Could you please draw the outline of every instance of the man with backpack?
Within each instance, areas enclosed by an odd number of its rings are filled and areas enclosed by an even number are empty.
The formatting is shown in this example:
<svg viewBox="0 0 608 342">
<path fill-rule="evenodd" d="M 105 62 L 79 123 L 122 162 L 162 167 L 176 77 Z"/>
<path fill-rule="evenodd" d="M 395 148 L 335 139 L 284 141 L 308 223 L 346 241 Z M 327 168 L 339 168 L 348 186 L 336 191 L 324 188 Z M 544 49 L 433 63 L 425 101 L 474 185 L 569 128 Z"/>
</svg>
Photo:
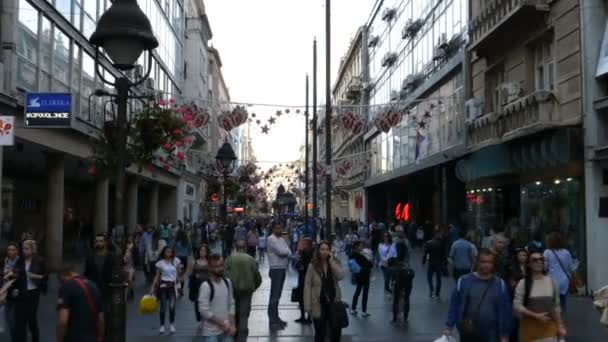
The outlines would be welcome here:
<svg viewBox="0 0 608 342">
<path fill-rule="evenodd" d="M 228 342 L 232 342 L 236 332 L 235 323 L 235 308 L 232 284 L 228 279 L 224 277 L 224 262 L 222 256 L 213 254 L 209 258 L 209 279 L 201 284 L 199 298 L 199 306 L 203 321 L 203 326 L 202 333 L 204 341 Z"/>
<path fill-rule="evenodd" d="M 246 252 L 247 246 L 245 241 L 241 240 L 236 242 L 236 252 L 231 255 L 226 259 L 225 266 L 225 275 L 232 283 L 234 290 L 234 296 L 236 307 L 236 325 L 237 331 L 236 342 L 247 342 L 248 330 L 248 321 L 251 310 L 251 302 L 253 293 L 261 284 L 262 280 L 256 260 Z"/>
<path fill-rule="evenodd" d="M 395 244 L 396 253 L 396 257 L 389 259 L 388 264 L 391 278 L 394 282 L 393 301 L 393 319 L 390 324 L 397 325 L 399 322 L 399 305 L 403 296 L 403 322 L 404 324 L 408 322 L 410 307 L 410 297 L 413 285 L 413 281 L 415 274 L 409 265 L 409 248 L 407 240 L 403 239 Z"/>
<path fill-rule="evenodd" d="M 362 317 L 368 317 L 367 309 L 368 295 L 370 284 L 371 271 L 373 267 L 372 262 L 362 254 L 364 244 L 360 240 L 353 243 L 353 254 L 352 252 L 348 263 L 354 285 L 356 285 L 356 289 L 354 294 L 350 313 L 354 315 L 358 314 L 356 310 L 359 296 L 363 290 L 362 305 Z"/>
</svg>

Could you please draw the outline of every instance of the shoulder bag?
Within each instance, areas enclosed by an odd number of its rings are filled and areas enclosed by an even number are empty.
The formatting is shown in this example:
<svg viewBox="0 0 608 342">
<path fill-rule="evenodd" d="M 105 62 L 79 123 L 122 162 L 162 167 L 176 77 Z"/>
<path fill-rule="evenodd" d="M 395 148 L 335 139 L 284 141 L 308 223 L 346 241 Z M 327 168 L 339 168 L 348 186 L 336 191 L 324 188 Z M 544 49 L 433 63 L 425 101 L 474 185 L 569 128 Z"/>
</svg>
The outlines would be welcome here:
<svg viewBox="0 0 608 342">
<path fill-rule="evenodd" d="M 81 278 L 74 278 L 74 280 L 81 288 L 82 289 L 86 299 L 89 307 L 96 323 L 96 332 L 97 340 L 102 342 L 102 338 L 99 334 L 97 329 L 97 325 L 99 321 L 99 316 L 98 314 L 99 312 L 92 296 L 89 289 Z"/>
<path fill-rule="evenodd" d="M 486 287 L 475 310 L 469 316 L 462 319 L 457 323 L 457 327 L 462 340 L 466 340 L 474 338 L 475 332 L 474 319 L 476 319 L 489 289 L 495 282 L 495 278 L 493 278 Z M 470 294 L 470 288 L 469 288 L 466 295 L 465 300 L 465 304 L 462 313 L 466 314 L 468 309 Z"/>
</svg>

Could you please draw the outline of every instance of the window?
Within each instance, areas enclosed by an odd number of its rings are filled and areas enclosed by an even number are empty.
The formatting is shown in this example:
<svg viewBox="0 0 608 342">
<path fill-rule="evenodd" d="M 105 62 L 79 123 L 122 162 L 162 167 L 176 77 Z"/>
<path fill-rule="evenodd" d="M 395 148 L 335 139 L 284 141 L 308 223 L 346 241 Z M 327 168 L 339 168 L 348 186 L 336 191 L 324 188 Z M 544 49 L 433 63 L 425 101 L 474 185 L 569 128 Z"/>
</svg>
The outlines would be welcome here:
<svg viewBox="0 0 608 342">
<path fill-rule="evenodd" d="M 535 82 L 536 90 L 544 90 L 553 91 L 555 87 L 555 57 L 553 40 L 545 40 L 536 45 L 534 49 Z"/>
<path fill-rule="evenodd" d="M 500 64 L 493 67 L 493 68 L 486 72 L 485 90 L 486 108 L 486 113 L 493 112 L 497 112 L 501 109 L 504 102 L 501 95 L 501 87 L 505 80 L 504 75 L 504 65 Z"/>
</svg>

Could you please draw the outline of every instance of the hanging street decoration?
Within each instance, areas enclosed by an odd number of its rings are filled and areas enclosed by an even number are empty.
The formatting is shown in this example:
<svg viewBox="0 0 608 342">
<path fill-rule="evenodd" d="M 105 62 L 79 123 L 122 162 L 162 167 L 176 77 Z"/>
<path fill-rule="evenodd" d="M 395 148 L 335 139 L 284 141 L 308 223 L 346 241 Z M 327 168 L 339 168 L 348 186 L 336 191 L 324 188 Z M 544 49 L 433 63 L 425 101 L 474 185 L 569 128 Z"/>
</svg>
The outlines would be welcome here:
<svg viewBox="0 0 608 342">
<path fill-rule="evenodd" d="M 226 131 L 230 131 L 235 128 L 247 122 L 248 117 L 248 113 L 245 107 L 241 106 L 237 106 L 231 111 L 225 111 L 221 113 L 218 117 L 218 122 L 220 127 Z"/>
</svg>

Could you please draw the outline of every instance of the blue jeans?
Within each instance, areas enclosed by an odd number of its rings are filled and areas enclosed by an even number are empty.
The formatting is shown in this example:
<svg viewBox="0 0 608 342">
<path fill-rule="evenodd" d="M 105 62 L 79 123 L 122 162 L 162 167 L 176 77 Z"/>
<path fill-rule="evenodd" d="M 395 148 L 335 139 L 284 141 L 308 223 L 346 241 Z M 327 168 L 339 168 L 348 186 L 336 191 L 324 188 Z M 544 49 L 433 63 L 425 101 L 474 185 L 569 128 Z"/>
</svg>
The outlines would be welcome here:
<svg viewBox="0 0 608 342">
<path fill-rule="evenodd" d="M 159 312 L 160 318 L 160 325 L 164 327 L 165 321 L 165 316 L 168 303 L 169 313 L 169 318 L 170 324 L 173 324 L 175 320 L 175 315 L 176 295 L 174 287 L 167 287 L 159 289 L 159 294 L 160 308 Z"/>
<path fill-rule="evenodd" d="M 278 307 L 286 276 L 286 269 L 270 269 L 269 274 L 271 281 L 271 287 L 269 299 L 268 309 L 267 311 L 270 323 L 276 323 L 280 322 Z"/>
<path fill-rule="evenodd" d="M 441 273 L 441 266 L 439 265 L 433 265 L 429 264 L 428 266 L 427 273 L 427 279 L 429 287 L 430 294 L 433 295 L 433 292 L 437 297 L 440 295 L 441 289 L 442 274 Z M 433 275 L 435 275 L 436 282 L 436 286 L 434 286 L 433 281 Z"/>
<path fill-rule="evenodd" d="M 560 294 L 559 296 L 560 302 L 560 306 L 562 315 L 565 314 L 567 308 L 566 303 L 567 299 L 567 295 L 565 293 L 564 295 Z"/>
<path fill-rule="evenodd" d="M 233 342 L 233 338 L 232 336 L 222 335 L 217 335 L 215 336 L 203 336 L 202 342 Z"/>
</svg>

